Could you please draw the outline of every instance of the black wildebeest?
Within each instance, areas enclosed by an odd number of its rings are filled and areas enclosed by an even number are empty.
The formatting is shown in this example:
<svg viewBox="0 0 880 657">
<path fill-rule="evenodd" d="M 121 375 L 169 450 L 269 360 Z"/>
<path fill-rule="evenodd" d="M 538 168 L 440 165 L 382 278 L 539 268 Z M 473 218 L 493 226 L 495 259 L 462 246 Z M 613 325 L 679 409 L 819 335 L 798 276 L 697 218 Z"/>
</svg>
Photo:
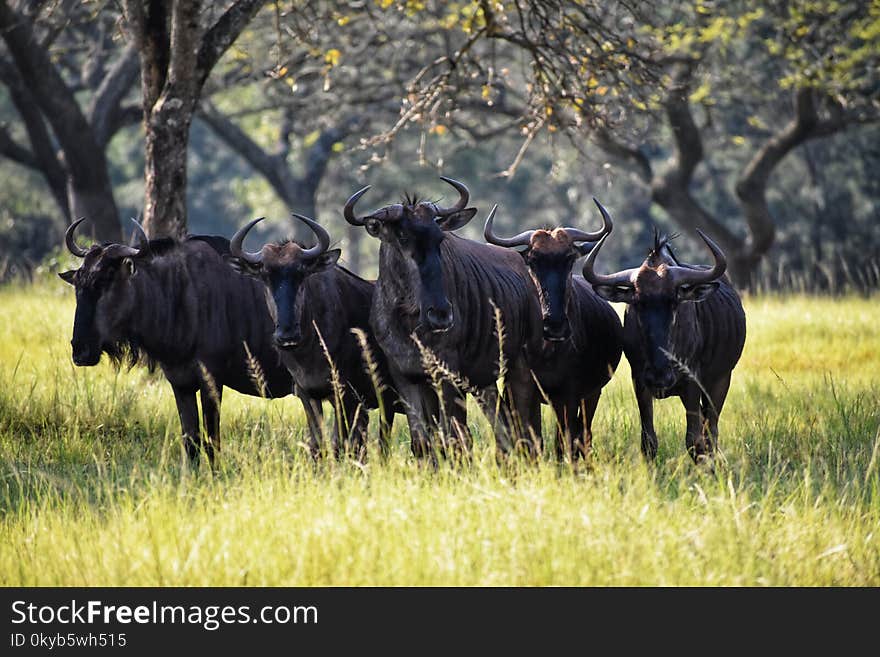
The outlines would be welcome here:
<svg viewBox="0 0 880 657">
<path fill-rule="evenodd" d="M 517 423 L 526 423 L 525 430 L 540 433 L 537 393 L 523 353 L 527 344 L 540 338 L 540 311 L 533 283 L 521 258 L 509 250 L 464 239 L 451 233 L 472 219 L 477 209 L 466 207 L 470 194 L 463 183 L 442 177 L 459 192 L 459 200 L 447 208 L 411 197 L 358 218 L 353 208 L 369 186 L 358 191 L 345 203 L 344 216 L 351 225 L 364 226 L 369 234 L 380 239 L 379 272 L 370 320 L 377 340 L 388 359 L 394 385 L 404 405 L 410 427 L 413 453 L 419 457 L 430 455 L 431 435 L 442 428 L 440 450 L 445 451 L 445 439 L 452 438 L 452 447 L 467 449 L 472 441 L 466 422 L 465 394 L 462 389 L 470 386 L 494 427 L 499 451 L 507 452 L 518 435 L 530 446 L 532 437 L 524 435 Z M 499 342 L 494 314 L 497 307 L 503 322 L 503 357 L 507 370 L 501 404 L 497 405 L 496 379 L 499 369 Z"/>
<path fill-rule="evenodd" d="M 380 444 L 386 453 L 396 400 L 386 385 L 390 381 L 385 358 L 372 337 L 369 321 L 374 285 L 337 264 L 340 249 L 329 250 L 330 236 L 322 226 L 305 216 L 293 214 L 315 233 L 319 243 L 309 248 L 293 240 L 266 244 L 257 252 L 251 253 L 243 250 L 243 242 L 250 229 L 264 218 L 255 219 L 235 233 L 229 245 L 236 267 L 264 282 L 271 300 L 270 309 L 275 319 L 274 342 L 294 380 L 296 393 L 304 404 L 311 436 L 310 445 L 313 455 L 317 456 L 320 448 L 322 400 L 332 400 L 336 409 L 335 425 L 331 439 L 336 456 L 347 443 L 358 458 L 365 455 L 368 420 L 367 408 L 380 408 Z M 371 375 L 359 342 L 351 329 L 359 329 L 366 334 L 376 371 Z M 331 370 L 330 361 L 336 371 L 336 381 Z"/>
<path fill-rule="evenodd" d="M 486 221 L 484 235 L 487 242 L 509 248 L 526 246 L 520 253 L 533 276 L 540 299 L 543 318 L 543 340 L 537 349 L 528 354 L 529 363 L 538 380 L 542 393 L 553 407 L 557 418 L 556 453 L 560 459 L 567 448 L 573 459 L 589 454 L 592 443 L 592 422 L 603 387 L 609 382 L 620 360 L 622 351 L 622 327 L 617 313 L 580 275 L 571 275 L 574 262 L 589 251 L 590 245 L 611 231 L 612 225 L 605 209 L 596 201 L 604 220 L 603 229 L 590 233 L 570 227 L 562 227 L 551 230 L 528 230 L 508 239 L 493 234 L 494 212 Z"/>
<path fill-rule="evenodd" d="M 138 225 L 140 240 L 137 247 L 109 242 L 83 249 L 75 243 L 74 233 L 82 218 L 71 225 L 66 232 L 66 244 L 71 253 L 84 259 L 81 267 L 58 275 L 77 289 L 72 345 L 74 364 L 82 366 L 97 365 L 103 352 L 118 362 L 128 357 L 132 364 L 139 361 L 159 365 L 173 389 L 189 461 L 197 464 L 200 450 L 204 449 L 212 465 L 220 443 L 220 405 L 224 385 L 245 394 L 275 397 L 291 394 L 293 387 L 290 375 L 282 364 L 272 342 L 273 325 L 262 284 L 233 271 L 221 256 L 229 254 L 227 240 L 214 236 L 192 236 L 180 241 L 168 238 L 149 240 Z M 208 440 L 201 438 L 196 395 L 198 391 Z"/>
<path fill-rule="evenodd" d="M 624 322 L 624 350 L 631 367 L 634 387 L 642 424 L 641 449 L 648 458 L 655 458 L 658 444 L 653 424 L 653 400 L 678 395 L 686 411 L 686 446 L 688 452 L 697 463 L 713 457 L 718 438 L 718 421 L 730 384 L 732 371 L 742 353 L 746 331 L 745 314 L 738 295 L 725 275 L 726 259 L 720 248 L 701 231 L 697 231 L 713 255 L 715 261 L 713 267 L 700 267 L 681 264 L 673 253 L 668 239 L 655 232 L 654 246 L 641 266 L 608 275 L 597 274 L 594 270 L 594 261 L 607 236 L 602 238 L 587 257 L 583 267 L 584 278 L 593 285 L 595 291 L 608 300 L 627 304 Z"/>
</svg>

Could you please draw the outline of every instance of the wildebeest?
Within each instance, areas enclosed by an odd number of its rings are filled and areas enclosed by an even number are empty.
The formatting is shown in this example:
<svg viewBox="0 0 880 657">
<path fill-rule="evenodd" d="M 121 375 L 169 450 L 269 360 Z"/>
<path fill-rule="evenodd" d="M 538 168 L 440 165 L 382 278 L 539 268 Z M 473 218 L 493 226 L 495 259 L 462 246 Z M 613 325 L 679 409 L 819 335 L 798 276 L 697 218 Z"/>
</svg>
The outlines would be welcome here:
<svg viewBox="0 0 880 657">
<path fill-rule="evenodd" d="M 661 237 L 656 230 L 653 248 L 641 266 L 608 275 L 597 274 L 594 270 L 595 259 L 607 236 L 602 238 L 588 256 L 583 267 L 583 275 L 598 294 L 609 300 L 628 304 L 624 320 L 624 350 L 631 367 L 634 387 L 642 424 L 641 449 L 648 458 L 655 458 L 658 444 L 653 424 L 653 400 L 675 395 L 680 397 L 686 412 L 686 446 L 688 452 L 697 463 L 713 458 L 718 438 L 718 421 L 730 384 L 732 371 L 742 353 L 746 331 L 745 314 L 738 295 L 725 275 L 726 259 L 720 248 L 698 229 L 699 234 L 713 255 L 715 261 L 712 267 L 687 266 L 678 261 L 669 244 L 671 238 Z"/>
<path fill-rule="evenodd" d="M 344 217 L 351 225 L 364 226 L 369 234 L 381 240 L 378 277 L 370 319 L 377 340 L 387 357 L 392 376 L 409 421 L 413 453 L 418 457 L 431 455 L 431 436 L 441 428 L 440 452 L 445 451 L 445 441 L 451 437 L 453 447 L 469 448 L 471 436 L 467 426 L 464 388 L 471 388 L 493 425 L 499 452 L 507 452 L 517 438 L 532 443 L 516 423 L 526 423 L 525 431 L 540 433 L 538 397 L 524 355 L 524 347 L 540 337 L 540 311 L 534 286 L 522 259 L 511 251 L 457 237 L 451 232 L 464 226 L 476 213 L 476 208 L 466 208 L 470 195 L 464 183 L 441 177 L 459 192 L 459 200 L 448 207 L 410 197 L 359 218 L 353 208 L 369 186 L 351 196 L 344 207 Z M 507 371 L 500 407 L 495 386 L 499 370 L 499 341 L 495 318 L 496 307 L 503 323 L 503 356 Z"/>
<path fill-rule="evenodd" d="M 196 465 L 202 448 L 212 465 L 220 445 L 220 405 L 224 385 L 245 394 L 276 397 L 292 393 L 293 383 L 272 342 L 273 325 L 262 284 L 233 271 L 221 257 L 229 254 L 227 240 L 214 236 L 190 236 L 181 241 L 168 238 L 149 240 L 137 224 L 140 235 L 138 247 L 110 242 L 84 249 L 75 244 L 74 232 L 83 219 L 79 219 L 66 230 L 66 245 L 72 254 L 84 259 L 81 267 L 58 275 L 77 289 L 72 345 L 74 364 L 82 366 L 97 365 L 103 352 L 118 362 L 127 357 L 132 364 L 139 361 L 159 365 L 174 391 L 187 456 Z M 196 392 L 200 398 L 207 441 L 200 434 Z"/>
<path fill-rule="evenodd" d="M 363 279 L 337 264 L 340 249 L 330 250 L 330 235 L 321 225 L 305 216 L 293 214 L 315 233 L 318 243 L 310 248 L 291 240 L 266 244 L 257 252 L 243 251 L 243 242 L 250 229 L 264 218 L 255 219 L 236 232 L 230 243 L 232 258 L 241 271 L 257 277 L 265 283 L 271 300 L 270 309 L 275 319 L 274 342 L 294 380 L 296 393 L 303 402 L 311 435 L 310 445 L 313 455 L 317 456 L 320 450 L 322 400 L 332 400 L 336 409 L 335 425 L 331 439 L 336 456 L 347 443 L 355 455 L 362 458 L 365 454 L 368 421 L 367 408 L 380 408 L 380 442 L 386 452 L 397 399 L 385 385 L 390 382 L 385 358 L 372 336 L 368 322 L 375 283 Z M 359 329 L 364 332 L 375 369 L 371 375 L 360 344 L 351 329 Z M 335 381 L 329 362 L 336 370 Z"/>
<path fill-rule="evenodd" d="M 579 275 L 572 275 L 572 268 L 576 260 L 588 252 L 592 244 L 611 231 L 612 225 L 605 209 L 596 201 L 604 220 L 603 228 L 595 232 L 586 232 L 570 227 L 562 227 L 552 230 L 528 230 L 508 239 L 493 233 L 494 212 L 486 221 L 484 235 L 487 242 L 507 248 L 526 247 L 520 254 L 531 272 L 540 298 L 543 320 L 543 341 L 528 356 L 529 363 L 538 380 L 542 394 L 554 409 L 557 419 L 556 454 L 560 459 L 568 449 L 573 460 L 590 452 L 592 443 L 592 422 L 603 387 L 609 382 L 620 360 L 622 351 L 622 328 L 617 312 Z"/>
</svg>

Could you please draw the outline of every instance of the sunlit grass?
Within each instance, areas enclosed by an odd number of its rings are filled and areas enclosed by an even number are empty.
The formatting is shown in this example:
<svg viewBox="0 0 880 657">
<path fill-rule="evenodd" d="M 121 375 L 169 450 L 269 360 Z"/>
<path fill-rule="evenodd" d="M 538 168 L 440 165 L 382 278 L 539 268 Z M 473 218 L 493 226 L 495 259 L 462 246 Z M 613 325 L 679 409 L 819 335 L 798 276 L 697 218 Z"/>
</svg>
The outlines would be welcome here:
<svg viewBox="0 0 880 657">
<path fill-rule="evenodd" d="M 217 474 L 189 472 L 181 463 L 179 427 L 170 388 L 158 372 L 73 367 L 68 352 L 74 305 L 69 288 L 59 281 L 0 292 L 0 585 L 880 585 L 880 380 L 880 307 L 875 299 L 755 298 L 746 301 L 750 334 L 720 423 L 724 465 L 711 475 L 696 469 L 684 452 L 684 416 L 677 399 L 656 404 L 660 447 L 656 465 L 644 465 L 638 449 L 639 422 L 625 361 L 602 397 L 594 426 L 594 466 L 576 472 L 548 461 L 497 468 L 486 421 L 475 410 L 468 419 L 477 434 L 474 463 L 465 467 L 421 468 L 410 455 L 405 422 L 396 419 L 393 455 L 384 463 L 378 454 L 373 424 L 368 464 L 326 462 L 317 467 L 307 455 L 304 416 L 295 398 L 267 401 L 225 392 L 222 416 L 222 467 Z"/>
</svg>

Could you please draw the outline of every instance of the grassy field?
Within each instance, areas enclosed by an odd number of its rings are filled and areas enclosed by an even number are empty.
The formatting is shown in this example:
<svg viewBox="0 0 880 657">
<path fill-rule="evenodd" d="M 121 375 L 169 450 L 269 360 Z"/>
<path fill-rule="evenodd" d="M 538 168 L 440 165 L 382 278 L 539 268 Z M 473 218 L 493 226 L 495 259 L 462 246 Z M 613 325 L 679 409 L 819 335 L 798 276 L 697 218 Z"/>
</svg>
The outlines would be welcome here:
<svg viewBox="0 0 880 657">
<path fill-rule="evenodd" d="M 69 347 L 74 305 L 71 288 L 55 281 L 0 291 L 0 585 L 804 585 L 879 586 L 880 580 L 880 305 L 877 297 L 835 300 L 800 297 L 747 299 L 748 339 L 721 422 L 723 464 L 713 475 L 694 468 L 684 449 L 684 416 L 677 399 L 656 404 L 660 448 L 656 464 L 647 466 L 640 457 L 638 417 L 625 361 L 603 396 L 594 425 L 594 467 L 576 472 L 548 461 L 498 468 L 484 418 L 475 411 L 469 420 L 479 436 L 472 466 L 420 468 L 410 456 L 406 424 L 398 417 L 393 455 L 386 463 L 372 454 L 366 465 L 348 462 L 313 465 L 303 447 L 304 416 L 294 398 L 266 401 L 228 392 L 224 395 L 222 469 L 217 475 L 182 468 L 178 423 L 170 388 L 162 378 L 139 368 L 117 372 L 105 362 L 95 368 L 74 368 Z"/>
</svg>

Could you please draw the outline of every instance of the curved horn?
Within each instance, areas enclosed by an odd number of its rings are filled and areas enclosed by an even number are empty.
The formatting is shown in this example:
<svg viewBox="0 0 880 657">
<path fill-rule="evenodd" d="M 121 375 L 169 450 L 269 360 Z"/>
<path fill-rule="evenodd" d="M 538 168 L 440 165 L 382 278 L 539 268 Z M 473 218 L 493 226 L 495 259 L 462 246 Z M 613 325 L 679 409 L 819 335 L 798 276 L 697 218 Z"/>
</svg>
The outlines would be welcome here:
<svg viewBox="0 0 880 657">
<path fill-rule="evenodd" d="M 308 249 L 301 250 L 301 258 L 313 258 L 318 256 L 325 252 L 329 248 L 330 242 L 330 235 L 321 225 L 306 216 L 295 213 L 291 213 L 293 217 L 297 218 L 306 224 L 316 235 L 318 240 L 318 244 Z"/>
<path fill-rule="evenodd" d="M 725 255 L 717 245 L 701 231 L 697 228 L 697 232 L 706 244 L 713 255 L 715 262 L 713 267 L 707 270 L 676 266 L 671 268 L 670 272 L 676 287 L 682 285 L 693 285 L 710 282 L 719 278 L 725 273 L 727 264 Z"/>
<path fill-rule="evenodd" d="M 66 231 L 65 236 L 65 242 L 68 249 L 73 255 L 81 258 L 85 257 L 87 250 L 83 249 L 76 244 L 74 237 L 74 233 L 78 225 L 84 221 L 86 217 L 81 217 L 71 224 Z"/>
<path fill-rule="evenodd" d="M 525 231 L 511 238 L 505 238 L 497 236 L 493 232 L 493 223 L 495 214 L 498 206 L 495 204 L 486 221 L 484 231 L 484 237 L 487 242 L 495 245 L 505 247 L 528 246 L 531 238 L 535 231 L 531 230 Z"/>
<path fill-rule="evenodd" d="M 262 263 L 262 252 L 251 253 L 243 250 L 243 243 L 247 234 L 254 225 L 265 219 L 265 217 L 260 217 L 250 222 L 235 233 L 230 242 L 230 251 L 232 255 L 254 265 L 258 265 Z"/>
<path fill-rule="evenodd" d="M 566 227 L 564 229 L 573 242 L 593 242 L 599 240 L 605 235 L 611 233 L 613 229 L 613 224 L 610 215 L 597 199 L 594 196 L 593 200 L 598 207 L 603 217 L 603 228 L 594 232 L 588 232 L 582 231 L 576 228 Z"/>
<path fill-rule="evenodd" d="M 135 227 L 135 231 L 138 235 L 138 255 L 146 253 L 150 251 L 149 239 L 140 223 L 134 218 L 130 218 Z"/>
<path fill-rule="evenodd" d="M 603 275 L 595 273 L 594 268 L 594 262 L 598 253 L 608 236 L 606 233 L 601 239 L 592 249 L 585 260 L 583 267 L 583 276 L 587 281 L 593 285 L 606 285 L 611 286 L 618 285 L 631 284 L 631 279 L 634 269 L 628 269 L 608 275 Z"/>
<path fill-rule="evenodd" d="M 447 208 L 440 207 L 435 204 L 435 208 L 437 213 L 442 216 L 448 215 L 461 210 L 465 208 L 469 199 L 469 192 L 466 186 L 462 183 L 448 177 L 440 176 L 441 180 L 453 186 L 459 193 L 460 197 L 457 203 Z"/>
<path fill-rule="evenodd" d="M 364 221 L 356 216 L 354 212 L 354 207 L 357 202 L 372 186 L 368 185 L 356 192 L 348 199 L 344 207 L 344 217 L 349 224 L 356 226 L 364 226 Z"/>
</svg>

